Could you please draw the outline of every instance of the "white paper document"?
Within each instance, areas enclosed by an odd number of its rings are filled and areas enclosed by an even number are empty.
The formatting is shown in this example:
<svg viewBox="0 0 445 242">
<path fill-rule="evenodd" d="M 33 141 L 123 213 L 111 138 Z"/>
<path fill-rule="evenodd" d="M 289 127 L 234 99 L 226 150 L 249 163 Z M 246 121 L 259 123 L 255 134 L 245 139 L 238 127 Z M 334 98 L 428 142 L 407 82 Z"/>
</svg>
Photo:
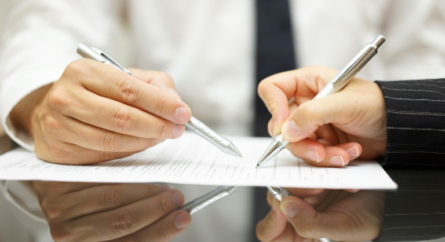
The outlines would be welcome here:
<svg viewBox="0 0 445 242">
<path fill-rule="evenodd" d="M 314 167 L 295 157 L 288 150 L 283 150 L 275 159 L 256 169 L 256 162 L 270 143 L 272 138 L 228 137 L 240 151 L 245 158 L 235 157 L 224 153 L 195 134 L 186 132 L 180 139 L 168 140 L 154 147 L 128 157 L 93 165 L 80 166 L 51 164 L 38 159 L 34 153 L 19 148 L 0 156 L 0 180 L 35 180 L 85 182 L 140 183 L 164 183 L 239 186 L 272 186 L 314 188 L 351 189 L 397 189 L 396 185 L 376 161 L 354 161 L 344 168 L 328 168 Z"/>
</svg>

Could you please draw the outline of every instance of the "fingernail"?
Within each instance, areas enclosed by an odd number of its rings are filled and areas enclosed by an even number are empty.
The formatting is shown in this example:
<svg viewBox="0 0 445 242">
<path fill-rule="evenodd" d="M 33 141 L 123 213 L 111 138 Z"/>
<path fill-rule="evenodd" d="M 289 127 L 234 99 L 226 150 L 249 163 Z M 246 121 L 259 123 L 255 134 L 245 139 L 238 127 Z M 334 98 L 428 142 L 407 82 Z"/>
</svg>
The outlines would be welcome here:
<svg viewBox="0 0 445 242">
<path fill-rule="evenodd" d="M 307 152 L 307 157 L 311 160 L 317 162 L 317 163 L 321 161 L 320 160 L 318 154 L 315 150 L 312 149 Z"/>
<path fill-rule="evenodd" d="M 295 202 L 291 202 L 289 201 L 281 204 L 281 209 L 284 215 L 286 215 L 288 217 L 293 218 L 299 211 L 299 207 Z"/>
<path fill-rule="evenodd" d="M 172 134 L 172 138 L 177 138 L 181 136 L 183 132 L 183 128 L 181 127 L 184 125 L 176 124 L 174 130 Z"/>
<path fill-rule="evenodd" d="M 274 120 L 273 125 L 273 133 L 272 134 L 274 138 L 277 134 L 277 120 Z"/>
<path fill-rule="evenodd" d="M 357 147 L 355 146 L 352 147 L 348 149 L 347 150 L 347 151 L 349 155 L 351 160 L 357 157 L 358 157 L 359 153 L 359 151 Z"/>
<path fill-rule="evenodd" d="M 172 198 L 174 203 L 176 207 L 177 208 L 181 206 L 182 204 L 182 196 L 178 191 L 174 191 L 172 195 Z"/>
<path fill-rule="evenodd" d="M 331 156 L 330 162 L 332 165 L 337 166 L 344 166 L 345 163 L 343 158 L 341 157 L 343 156 L 337 155 L 332 157 Z"/>
<path fill-rule="evenodd" d="M 161 185 L 161 191 L 163 192 L 168 190 L 171 188 L 167 185 Z"/>
<path fill-rule="evenodd" d="M 284 124 L 284 133 L 283 135 L 287 138 L 293 139 L 298 137 L 300 134 L 300 129 L 297 125 L 293 120 L 289 121 Z"/>
<path fill-rule="evenodd" d="M 187 108 L 183 107 L 180 107 L 176 109 L 175 115 L 175 119 L 180 123 L 184 123 L 188 122 L 190 118 L 190 114 Z"/>
<path fill-rule="evenodd" d="M 183 213 L 179 213 L 175 218 L 175 225 L 177 229 L 181 229 L 185 228 L 189 225 L 190 221 L 189 216 Z"/>
<path fill-rule="evenodd" d="M 169 90 L 168 91 L 172 94 L 180 99 L 181 99 L 181 98 L 177 91 L 173 88 L 169 88 Z"/>
</svg>

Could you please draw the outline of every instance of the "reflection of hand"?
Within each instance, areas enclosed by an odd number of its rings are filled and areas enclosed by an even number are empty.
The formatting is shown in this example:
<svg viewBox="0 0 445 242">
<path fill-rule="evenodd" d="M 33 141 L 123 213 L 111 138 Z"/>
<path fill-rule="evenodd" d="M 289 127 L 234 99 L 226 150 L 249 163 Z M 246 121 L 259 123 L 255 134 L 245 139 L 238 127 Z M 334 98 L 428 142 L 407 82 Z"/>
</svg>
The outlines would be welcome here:
<svg viewBox="0 0 445 242">
<path fill-rule="evenodd" d="M 277 200 L 269 193 L 267 199 L 272 208 L 271 212 L 261 221 L 258 224 L 256 229 L 258 238 L 262 241 L 309 241 L 309 239 L 327 238 L 339 241 L 347 241 L 356 240 L 360 241 L 373 239 L 378 237 L 383 223 L 384 207 L 384 191 L 360 191 L 353 193 L 348 191 L 340 190 L 306 189 L 289 189 L 294 196 L 286 197 L 281 203 Z M 290 223 L 286 223 L 288 219 Z"/>
<path fill-rule="evenodd" d="M 178 235 L 188 227 L 191 221 L 190 215 L 184 211 L 173 211 L 183 204 L 184 200 L 182 193 L 176 190 L 170 190 L 168 186 L 162 186 L 135 184 L 111 184 L 77 183 L 41 182 L 33 182 L 32 186 L 38 196 L 40 204 L 50 227 L 52 237 L 56 241 L 143 241 L 147 238 L 153 238 L 153 241 L 169 241 Z"/>
<path fill-rule="evenodd" d="M 291 143 L 287 148 L 296 156 L 300 157 L 311 164 L 319 166 L 344 166 L 351 160 L 358 157 L 362 159 L 372 159 L 380 156 L 384 156 L 386 148 L 386 114 L 385 105 L 382 93 L 377 84 L 357 78 L 355 78 L 340 92 L 321 99 L 312 100 L 315 95 L 336 75 L 337 71 L 324 67 L 309 67 L 277 74 L 263 80 L 260 84 L 258 90 L 260 96 L 272 114 L 272 118 L 269 123 L 269 132 L 273 137 L 281 132 L 284 138 Z M 287 103 L 292 97 L 294 101 L 291 104 Z"/>
<path fill-rule="evenodd" d="M 152 71 L 132 70 L 133 75 L 129 75 L 109 65 L 86 59 L 80 59 L 69 64 L 60 79 L 51 86 L 44 87 L 25 97 L 11 112 L 11 116 L 14 121 L 28 130 L 33 136 L 36 154 L 42 159 L 54 163 L 77 164 L 95 163 L 116 158 L 123 157 L 155 145 L 165 139 L 179 137 L 184 131 L 183 123 L 189 121 L 191 114 L 189 107 L 182 101 L 176 91 L 171 77 L 164 73 Z"/>
</svg>

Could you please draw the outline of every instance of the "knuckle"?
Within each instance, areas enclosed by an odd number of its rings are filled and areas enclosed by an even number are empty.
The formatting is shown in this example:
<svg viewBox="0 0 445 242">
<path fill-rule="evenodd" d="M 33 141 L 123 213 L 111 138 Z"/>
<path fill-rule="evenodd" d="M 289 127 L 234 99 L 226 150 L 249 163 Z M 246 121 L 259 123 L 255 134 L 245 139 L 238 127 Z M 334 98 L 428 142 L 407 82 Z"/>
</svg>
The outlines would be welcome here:
<svg viewBox="0 0 445 242">
<path fill-rule="evenodd" d="M 111 221 L 111 225 L 110 223 L 112 233 L 120 237 L 129 234 L 133 231 L 135 231 L 135 229 L 137 222 L 135 217 L 128 209 L 122 208 L 115 212 L 112 216 Z"/>
<path fill-rule="evenodd" d="M 267 91 L 267 87 L 268 85 L 266 81 L 261 81 L 258 86 L 257 90 L 258 94 L 262 100 L 263 99 L 264 99 L 265 94 L 266 96 Z"/>
<path fill-rule="evenodd" d="M 73 76 L 77 76 L 84 75 L 89 72 L 88 64 L 88 60 L 84 59 L 79 59 L 74 61 L 73 61 L 66 66 L 68 67 L 66 67 L 63 75 Z"/>
<path fill-rule="evenodd" d="M 57 160 L 67 158 L 69 155 L 58 142 L 56 142 L 52 141 L 54 142 L 49 142 L 47 145 L 48 155 L 49 153 L 50 157 L 54 158 Z"/>
<path fill-rule="evenodd" d="M 102 137 L 102 143 L 105 150 L 109 151 L 113 151 L 121 149 L 123 144 L 122 143 L 115 134 L 108 132 Z"/>
<path fill-rule="evenodd" d="M 173 132 L 174 126 L 175 125 L 167 121 L 162 120 L 160 125 L 158 127 L 156 134 L 156 138 L 169 137 L 171 137 Z"/>
<path fill-rule="evenodd" d="M 49 219 L 56 219 L 62 215 L 64 211 L 64 209 L 58 204 L 60 203 L 52 202 L 48 202 L 45 207 L 46 214 Z"/>
<path fill-rule="evenodd" d="M 163 213 L 161 214 L 166 214 L 170 213 L 173 209 L 173 202 L 171 201 L 167 202 L 167 200 L 162 196 L 156 196 L 156 202 L 158 211 L 160 211 Z"/>
<path fill-rule="evenodd" d="M 105 161 L 114 159 L 118 157 L 119 157 L 119 153 L 117 152 L 102 152 L 99 154 L 99 158 L 101 161 Z"/>
<path fill-rule="evenodd" d="M 137 122 L 137 120 L 136 116 L 132 114 L 131 110 L 127 108 L 118 108 L 117 110 L 113 111 L 113 116 L 112 120 L 113 124 L 112 125 L 119 131 L 123 133 L 126 133 L 132 129 Z"/>
<path fill-rule="evenodd" d="M 69 232 L 71 231 L 67 229 L 63 226 L 50 226 L 50 231 L 51 235 L 55 242 L 64 242 L 77 241 L 75 237 L 75 233 Z"/>
<path fill-rule="evenodd" d="M 168 239 L 168 233 L 165 227 L 160 224 L 156 224 L 155 226 L 155 230 L 156 232 L 154 236 L 155 241 L 160 242 L 169 240 Z"/>
<path fill-rule="evenodd" d="M 308 119 L 311 120 L 314 118 L 317 113 L 317 111 L 315 105 L 312 104 L 312 102 L 305 102 L 298 107 L 300 115 L 304 116 L 302 118 Z"/>
<path fill-rule="evenodd" d="M 123 102 L 131 104 L 135 103 L 138 99 L 140 90 L 140 86 L 136 84 L 135 80 L 129 79 L 125 79 L 117 83 L 118 87 L 118 92 Z"/>
<path fill-rule="evenodd" d="M 167 95 L 158 95 L 157 100 L 155 102 L 154 108 L 154 112 L 157 114 L 162 114 L 166 111 L 169 104 L 169 100 L 167 99 Z"/>
<path fill-rule="evenodd" d="M 63 90 L 58 89 L 51 91 L 48 95 L 48 104 L 50 108 L 60 110 L 71 106 L 71 101 L 67 94 L 62 91 Z"/>
<path fill-rule="evenodd" d="M 61 122 L 52 116 L 50 115 L 44 115 L 46 116 L 41 118 L 43 118 L 43 123 L 46 134 L 47 133 L 51 135 L 55 135 L 56 134 L 62 129 L 62 125 Z"/>
<path fill-rule="evenodd" d="M 123 196 L 122 192 L 119 191 L 115 189 L 109 189 L 111 190 L 106 190 L 103 195 L 103 203 L 105 207 L 109 209 L 118 207 Z"/>
<path fill-rule="evenodd" d="M 302 225 L 297 229 L 298 234 L 303 237 L 308 238 L 312 238 L 313 234 L 313 225 L 307 223 Z"/>
</svg>

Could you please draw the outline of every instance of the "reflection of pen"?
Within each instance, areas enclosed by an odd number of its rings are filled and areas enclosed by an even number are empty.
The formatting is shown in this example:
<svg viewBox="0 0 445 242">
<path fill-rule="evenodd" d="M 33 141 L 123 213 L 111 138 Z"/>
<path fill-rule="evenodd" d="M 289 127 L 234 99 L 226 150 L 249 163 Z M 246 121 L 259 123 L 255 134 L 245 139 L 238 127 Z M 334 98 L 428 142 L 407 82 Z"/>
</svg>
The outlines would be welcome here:
<svg viewBox="0 0 445 242">
<path fill-rule="evenodd" d="M 282 200 L 283 199 L 288 196 L 292 196 L 292 195 L 287 189 L 279 187 L 274 187 L 268 186 L 267 188 L 276 199 L 281 202 Z"/>
<path fill-rule="evenodd" d="M 335 93 L 343 89 L 348 83 L 363 66 L 377 53 L 377 49 L 383 44 L 385 40 L 384 36 L 379 35 L 372 43 L 368 44 L 353 58 L 351 62 L 328 83 L 313 99 L 317 99 L 322 98 Z M 257 167 L 262 165 L 275 156 L 290 143 L 284 139 L 280 133 L 269 146 L 264 153 L 257 163 Z"/>
<path fill-rule="evenodd" d="M 184 124 L 187 128 L 208 141 L 225 153 L 230 154 L 236 156 L 242 157 L 241 153 L 238 150 L 233 144 L 233 143 L 215 132 L 199 120 L 192 116 L 189 122 Z M 82 43 L 78 46 L 77 53 L 83 57 L 91 59 L 107 64 L 109 64 L 131 75 L 131 72 L 127 70 L 108 55 L 102 51 L 94 47 L 90 47 Z"/>
<path fill-rule="evenodd" d="M 238 188 L 236 187 L 238 186 L 220 186 L 215 189 L 199 197 L 184 205 L 180 208 L 177 210 L 183 210 L 188 211 L 191 215 L 199 211 L 205 207 L 218 200 L 229 195 Z"/>
</svg>

